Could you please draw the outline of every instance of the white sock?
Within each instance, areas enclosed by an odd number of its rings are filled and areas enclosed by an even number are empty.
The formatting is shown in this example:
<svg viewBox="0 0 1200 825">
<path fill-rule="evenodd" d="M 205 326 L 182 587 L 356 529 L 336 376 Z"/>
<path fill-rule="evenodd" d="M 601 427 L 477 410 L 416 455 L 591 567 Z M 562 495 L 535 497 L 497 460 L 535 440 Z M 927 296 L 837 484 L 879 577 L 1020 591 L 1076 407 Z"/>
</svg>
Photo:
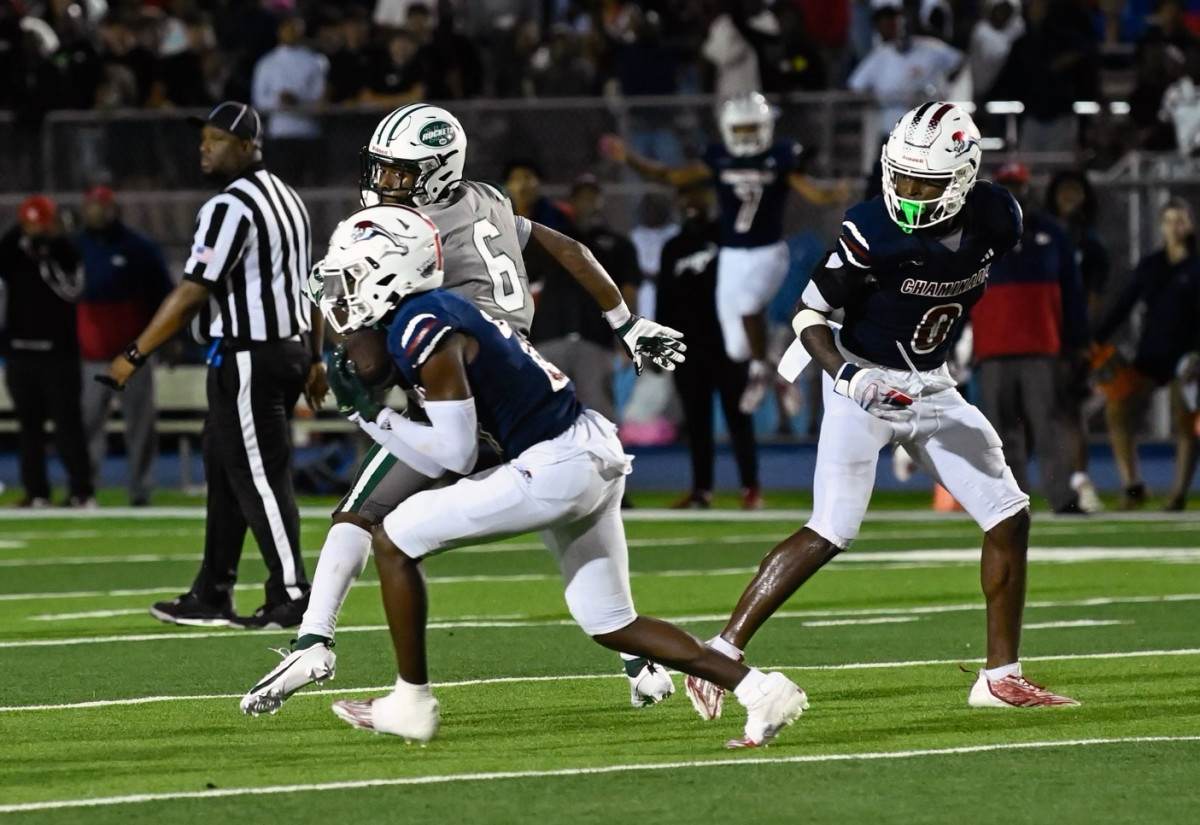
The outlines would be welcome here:
<svg viewBox="0 0 1200 825">
<path fill-rule="evenodd" d="M 989 681 L 996 681 L 1011 675 L 1021 677 L 1021 666 L 1019 662 L 1015 662 L 992 669 L 983 669 L 983 673 Z"/>
<path fill-rule="evenodd" d="M 644 657 L 634 655 L 625 653 L 620 653 L 619 656 L 624 661 L 631 661 L 644 658 Z"/>
<path fill-rule="evenodd" d="M 427 683 L 419 685 L 408 683 L 398 676 L 394 693 L 399 695 L 407 699 L 423 699 L 432 697 L 431 684 Z"/>
<path fill-rule="evenodd" d="M 338 616 L 351 586 L 364 569 L 371 550 L 371 534 L 359 526 L 348 523 L 338 523 L 331 526 L 321 551 L 312 582 L 308 605 L 297 636 L 311 634 L 333 638 Z"/>
<path fill-rule="evenodd" d="M 750 671 L 736 687 L 734 693 L 740 704 L 747 707 L 756 699 L 762 695 L 761 686 L 762 681 L 766 678 L 766 674 L 756 668 L 751 668 Z"/>
<path fill-rule="evenodd" d="M 1070 478 L 1070 487 L 1077 490 L 1079 486 L 1090 481 L 1087 472 L 1073 472 Z"/>
<path fill-rule="evenodd" d="M 724 639 L 719 635 L 709 640 L 706 644 L 711 648 L 731 659 L 738 661 L 742 660 L 744 656 L 743 651 Z"/>
</svg>

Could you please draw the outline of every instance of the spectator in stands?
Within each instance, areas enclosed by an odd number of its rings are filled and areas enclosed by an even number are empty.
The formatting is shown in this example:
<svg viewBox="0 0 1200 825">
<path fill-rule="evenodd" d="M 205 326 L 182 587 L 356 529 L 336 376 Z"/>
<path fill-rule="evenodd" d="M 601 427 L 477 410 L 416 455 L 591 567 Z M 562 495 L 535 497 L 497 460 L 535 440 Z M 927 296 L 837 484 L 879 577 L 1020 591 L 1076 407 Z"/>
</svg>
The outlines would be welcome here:
<svg viewBox="0 0 1200 825">
<path fill-rule="evenodd" d="M 1167 151 L 1176 148 L 1175 126 L 1171 115 L 1171 105 L 1165 106 L 1164 96 L 1170 86 L 1185 75 L 1186 61 L 1184 53 L 1160 41 L 1148 41 L 1137 47 L 1134 57 L 1134 85 L 1128 97 L 1130 108 L 1129 118 L 1133 128 L 1131 147 L 1154 151 Z M 1177 93 L 1179 104 L 1188 96 Z"/>
<path fill-rule="evenodd" d="M 713 394 L 718 393 L 733 447 L 743 494 L 743 506 L 751 509 L 761 506 L 755 437 L 751 416 L 739 411 L 739 401 L 748 381 L 748 363 L 732 361 L 726 354 L 715 300 L 719 228 L 714 218 L 715 206 L 711 184 L 700 180 L 679 188 L 678 201 L 684 220 L 678 235 L 665 242 L 657 282 L 657 319 L 664 324 L 676 323 L 688 343 L 687 359 L 672 375 L 682 403 L 692 472 L 691 490 L 671 507 L 706 509 L 711 506 L 714 484 L 714 441 Z"/>
<path fill-rule="evenodd" d="M 305 23 L 297 14 L 281 18 L 277 32 L 278 45 L 259 60 L 254 69 L 251 104 L 267 115 L 265 154 L 270 156 L 273 168 L 285 177 L 302 185 L 315 183 L 320 178 L 322 150 L 320 120 L 307 111 L 325 98 L 329 67 L 327 59 L 304 43 Z"/>
<path fill-rule="evenodd" d="M 429 85 L 430 72 L 418 45 L 411 35 L 402 30 L 395 30 L 388 36 L 385 49 L 377 58 L 371 69 L 366 85 L 360 94 L 360 101 L 391 107 L 399 107 L 425 98 Z"/>
<path fill-rule="evenodd" d="M 780 31 L 777 48 L 770 46 L 760 50 L 760 68 L 764 68 L 763 79 L 767 91 L 823 91 L 829 87 L 828 70 L 822 48 L 810 35 L 804 9 L 795 3 L 776 3 L 774 13 L 779 23 Z M 775 71 L 764 70 L 767 64 L 771 65 Z"/>
<path fill-rule="evenodd" d="M 1141 258 L 1132 279 L 1095 326 L 1095 341 L 1105 345 L 1139 305 L 1146 307 L 1125 387 L 1110 392 L 1106 411 L 1112 447 L 1124 488 L 1119 505 L 1120 509 L 1140 508 L 1147 500 L 1147 488 L 1140 474 L 1134 430 L 1153 392 L 1160 387 L 1169 386 L 1176 451 L 1176 471 L 1173 485 L 1163 505 L 1170 512 L 1184 509 L 1197 461 L 1197 437 L 1193 428 L 1194 404 L 1188 404 L 1182 388 L 1195 381 L 1197 360 L 1193 354 L 1200 349 L 1200 257 L 1197 253 L 1194 216 L 1189 203 L 1174 197 L 1161 209 L 1162 248 Z"/>
<path fill-rule="evenodd" d="M 542 355 L 572 378 L 578 396 L 583 403 L 613 421 L 617 420 L 614 398 L 615 341 L 610 326 L 595 309 L 595 303 L 578 281 L 561 267 L 540 267 L 541 276 L 537 310 L 530 333 L 530 339 Z M 604 194 L 596 177 L 586 173 L 575 180 L 570 192 L 570 207 L 574 214 L 575 238 L 588 248 L 617 284 L 627 304 L 636 308 L 638 286 L 641 280 L 636 251 L 629 239 L 611 228 L 604 213 Z"/>
<path fill-rule="evenodd" d="M 1086 174 L 1080 170 L 1068 169 L 1056 173 L 1047 186 L 1045 198 L 1045 211 L 1065 226 L 1075 248 L 1089 319 L 1097 317 L 1109 278 L 1110 256 L 1108 249 L 1096 229 L 1098 198 Z M 1088 473 L 1089 454 L 1084 406 L 1093 393 L 1085 368 L 1076 358 L 1063 363 L 1066 386 L 1066 399 L 1070 409 L 1067 417 L 1073 456 L 1071 486 L 1078 494 L 1081 508 L 1088 512 L 1096 512 L 1103 507 Z"/>
<path fill-rule="evenodd" d="M 1038 456 L 1041 486 L 1055 513 L 1082 513 L 1078 495 L 1071 485 L 1072 445 L 1068 438 L 1070 416 L 1078 413 L 1067 401 L 1060 362 L 1083 362 L 1087 340 L 1086 306 L 1074 246 L 1061 223 L 1036 209 L 1029 196 L 1029 169 L 1022 163 L 1009 161 L 998 169 L 994 180 L 1011 191 L 1023 210 L 1023 234 L 1015 249 L 991 264 L 987 291 L 972 310 L 973 340 L 982 409 L 1001 437 L 1006 461 L 1023 491 L 1030 490 L 1027 470 L 1030 436 Z"/>
<path fill-rule="evenodd" d="M 941 39 L 921 35 L 913 36 L 906 31 L 903 0 L 871 0 L 873 22 L 878 38 L 877 44 L 855 68 L 846 83 L 851 91 L 873 94 L 880 105 L 878 132 L 881 142 L 886 140 L 896 122 L 915 104 L 929 99 L 945 99 L 951 78 L 963 66 L 964 54 Z"/>
<path fill-rule="evenodd" d="M 559 24 L 552 27 L 548 42 L 536 50 L 530 59 L 530 69 L 528 77 L 531 93 L 538 97 L 555 97 L 582 96 L 594 91 L 594 78 L 591 65 L 581 56 L 578 35 L 568 26 Z"/>
<path fill-rule="evenodd" d="M 570 218 L 568 210 L 561 204 L 544 195 L 541 190 L 543 175 L 541 167 L 537 162 L 527 158 L 517 158 L 509 161 L 504 170 L 504 186 L 512 202 L 514 214 L 530 219 L 554 230 L 573 237 L 578 233 Z M 531 282 L 536 280 L 531 271 L 530 276 Z"/>
<path fill-rule="evenodd" d="M 221 4 L 214 14 L 214 30 L 219 48 L 225 58 L 229 74 L 220 98 L 241 101 L 250 101 L 253 70 L 259 59 L 274 47 L 279 22 L 276 14 L 268 8 L 265 0 L 231 0 L 226 4 Z"/>
<path fill-rule="evenodd" d="M 95 376 L 107 374 L 109 363 L 140 333 L 173 286 L 161 248 L 153 240 L 127 227 L 119 218 L 113 189 L 96 185 L 84 197 L 83 230 L 74 238 L 84 265 L 84 286 L 77 305 L 77 323 L 83 378 L 83 426 L 91 461 L 93 487 L 103 464 L 107 446 L 106 427 L 115 390 L 94 380 Z M 133 374 L 119 398 L 124 423 L 127 463 L 126 477 L 129 503 L 133 506 L 149 505 L 154 485 L 154 467 L 157 456 L 156 416 L 153 371 L 148 369 Z"/>
<path fill-rule="evenodd" d="M 991 90 L 1006 60 L 1014 42 L 1025 32 L 1024 18 L 1021 14 L 1021 0 L 984 0 L 983 6 L 984 14 L 971 31 L 970 44 L 967 51 L 977 105 L 991 99 Z"/>
<path fill-rule="evenodd" d="M 436 67 L 430 91 L 430 99 L 441 100 L 473 98 L 479 95 L 483 87 L 483 65 L 479 50 L 473 42 L 458 31 L 457 14 L 452 0 L 440 0 L 437 4 L 436 24 L 427 48 L 430 62 Z"/>
<path fill-rule="evenodd" d="M 327 78 L 327 97 L 333 104 L 358 101 L 372 70 L 373 59 L 368 47 L 370 36 L 370 18 L 352 7 L 346 9 L 342 18 L 332 14 L 318 28 L 318 40 L 320 49 L 329 62 L 329 72 Z"/>
<path fill-rule="evenodd" d="M 77 251 L 66 234 L 55 203 L 43 195 L 33 195 L 22 201 L 18 211 L 19 223 L 0 238 L 0 276 L 7 290 L 5 333 L 5 379 L 19 426 L 19 466 L 24 495 L 17 507 L 46 507 L 50 501 L 50 486 L 46 471 L 46 423 L 53 420 L 55 445 L 68 474 L 68 507 L 89 508 L 96 506 L 81 418 L 81 377 L 74 302 L 83 288 L 83 271 Z"/>
<path fill-rule="evenodd" d="M 740 0 L 725 0 L 718 4 L 719 12 L 711 22 L 701 48 L 701 54 L 715 68 L 714 93 L 719 101 L 748 94 L 763 88 L 758 54 L 747 35 L 754 28 L 769 33 L 777 30 L 778 22 L 773 15 L 761 16 L 754 20 L 747 20 L 742 12 Z"/>
<path fill-rule="evenodd" d="M 214 101 L 214 91 L 208 87 L 207 45 L 205 39 L 208 32 L 205 19 L 197 14 L 188 19 L 168 18 L 164 24 L 164 31 L 160 49 L 158 75 L 161 82 L 162 104 L 183 107 L 209 107 Z"/>
<path fill-rule="evenodd" d="M 1094 32 L 1082 32 L 1073 25 L 1074 21 L 1062 8 L 1052 8 L 1051 0 L 1025 0 L 1026 32 L 1015 41 L 992 90 L 994 98 L 1021 101 L 1024 106 L 1019 148 L 1024 152 L 1073 150 L 1079 143 L 1079 123 L 1073 106 L 1076 100 L 1096 100 L 1099 89 L 1099 68 Z"/>
</svg>

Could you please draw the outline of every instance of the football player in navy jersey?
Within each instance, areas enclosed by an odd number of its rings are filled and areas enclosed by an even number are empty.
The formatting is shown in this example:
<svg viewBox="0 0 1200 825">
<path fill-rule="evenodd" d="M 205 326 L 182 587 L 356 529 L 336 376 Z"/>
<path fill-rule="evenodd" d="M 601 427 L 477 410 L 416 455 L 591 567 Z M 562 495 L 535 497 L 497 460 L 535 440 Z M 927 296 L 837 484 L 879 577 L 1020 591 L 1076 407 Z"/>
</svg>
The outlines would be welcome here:
<svg viewBox="0 0 1200 825">
<path fill-rule="evenodd" d="M 707 145 L 702 157 L 680 167 L 669 167 L 636 154 L 617 138 L 610 138 L 603 144 L 608 154 L 646 178 L 678 187 L 711 178 L 716 184 L 719 202 L 720 246 L 717 274 L 717 307 L 727 353 L 733 362 L 750 362 L 748 383 L 739 406 L 743 412 L 752 414 L 764 397 L 774 373 L 767 361 L 767 324 L 765 308 L 786 278 L 789 252 L 783 238 L 783 222 L 788 192 L 793 188 L 812 203 L 825 204 L 845 200 L 849 190 L 844 184 L 827 190 L 815 184 L 799 170 L 804 148 L 794 140 L 774 140 L 774 114 L 763 96 L 756 92 L 724 102 L 718 118 L 723 142 Z"/>
<path fill-rule="evenodd" d="M 388 348 L 405 386 L 416 389 L 429 423 L 419 423 L 379 405 L 356 379 L 343 352 L 330 364 L 331 384 L 342 410 L 387 451 L 421 472 L 468 474 L 475 465 L 480 430 L 495 444 L 506 462 L 443 487 L 413 494 L 385 516 L 372 541 L 399 670 L 395 691 L 374 700 L 334 702 L 335 713 L 356 727 L 427 743 L 440 725 L 439 706 L 430 689 L 425 647 L 427 603 L 421 559 L 444 550 L 539 530 L 562 570 L 568 608 L 580 627 L 600 644 L 713 681 L 733 690 L 749 712 L 744 738 L 729 743 L 732 748 L 765 745 L 806 707 L 805 693 L 780 673 L 765 674 L 721 655 L 678 627 L 636 613 L 630 592 L 627 551 L 620 506 L 630 465 L 610 421 L 579 404 L 570 380 L 509 326 L 460 296 L 440 288 L 444 275 L 440 236 L 433 222 L 413 208 L 384 204 L 361 210 L 340 224 L 319 267 L 324 277 L 323 297 L 359 328 L 382 324 L 388 327 Z"/>
<path fill-rule="evenodd" d="M 984 531 L 980 579 L 986 600 L 987 655 L 967 700 L 972 707 L 1019 707 L 1078 704 L 1024 679 L 1018 656 L 1030 520 L 1028 501 L 1005 462 L 999 437 L 982 413 L 959 394 L 945 364 L 957 327 L 983 292 L 991 263 L 1014 246 L 1021 234 L 1021 211 L 1009 191 L 976 178 L 981 158 L 980 134 L 968 114 L 950 103 L 930 102 L 911 110 L 896 124 L 883 151 L 883 196 L 856 205 L 847 212 L 839 238 L 807 286 L 792 325 L 803 348 L 825 370 L 824 406 L 815 474 L 813 515 L 805 526 L 775 547 L 764 559 L 721 634 L 708 643 L 736 660 L 759 627 L 809 578 L 853 542 L 864 517 L 873 488 L 879 451 L 887 444 L 899 444 L 963 505 Z M 689 677 L 686 692 L 703 718 L 715 718 L 721 712 L 722 688 Z M 844 314 L 839 335 L 827 323 L 835 311 Z"/>
</svg>

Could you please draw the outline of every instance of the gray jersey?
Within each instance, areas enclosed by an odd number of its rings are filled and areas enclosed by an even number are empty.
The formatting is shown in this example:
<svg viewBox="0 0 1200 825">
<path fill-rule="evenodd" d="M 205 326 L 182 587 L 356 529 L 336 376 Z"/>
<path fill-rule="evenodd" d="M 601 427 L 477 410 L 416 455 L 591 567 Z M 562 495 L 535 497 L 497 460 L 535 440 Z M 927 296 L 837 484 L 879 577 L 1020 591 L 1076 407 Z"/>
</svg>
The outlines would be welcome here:
<svg viewBox="0 0 1200 825">
<path fill-rule="evenodd" d="M 524 336 L 528 336 L 534 308 L 522 255 L 522 250 L 530 235 L 531 227 L 528 220 L 514 216 L 509 199 L 495 187 L 485 183 L 463 180 L 445 200 L 422 207 L 420 211 L 432 220 L 440 232 L 443 252 L 444 288 L 465 298 L 496 319 L 502 319 Z"/>
</svg>

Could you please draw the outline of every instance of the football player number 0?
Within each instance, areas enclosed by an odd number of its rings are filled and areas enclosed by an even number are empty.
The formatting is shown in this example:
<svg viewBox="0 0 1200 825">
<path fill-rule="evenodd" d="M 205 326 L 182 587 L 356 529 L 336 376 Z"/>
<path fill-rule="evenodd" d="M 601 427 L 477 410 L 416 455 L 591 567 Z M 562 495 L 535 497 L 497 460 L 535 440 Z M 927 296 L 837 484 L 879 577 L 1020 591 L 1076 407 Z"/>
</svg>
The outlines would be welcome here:
<svg viewBox="0 0 1200 825">
<path fill-rule="evenodd" d="M 493 284 L 493 297 L 497 306 L 506 311 L 511 312 L 521 309 L 524 304 L 524 291 L 520 288 L 516 265 L 510 256 L 502 252 L 498 254 L 492 250 L 488 241 L 501 235 L 500 230 L 488 219 L 480 219 L 473 225 L 473 240 L 476 248 L 483 259 Z"/>
<path fill-rule="evenodd" d="M 956 321 L 963 315 L 963 308 L 959 303 L 934 306 L 926 312 L 915 329 L 911 343 L 913 353 L 922 354 L 930 353 L 944 343 L 954 328 Z"/>
</svg>

